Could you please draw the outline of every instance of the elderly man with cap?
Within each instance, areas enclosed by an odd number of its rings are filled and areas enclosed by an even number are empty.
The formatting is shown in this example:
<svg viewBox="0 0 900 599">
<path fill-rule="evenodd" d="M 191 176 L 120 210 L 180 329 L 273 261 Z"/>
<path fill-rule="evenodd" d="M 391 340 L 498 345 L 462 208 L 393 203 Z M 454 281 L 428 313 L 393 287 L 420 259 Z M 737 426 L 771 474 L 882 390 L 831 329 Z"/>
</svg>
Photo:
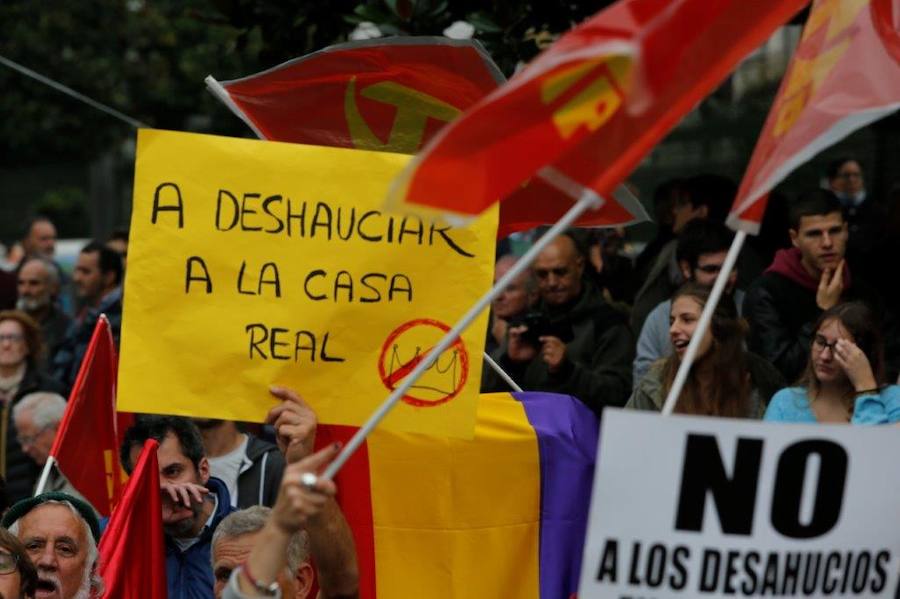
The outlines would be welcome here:
<svg viewBox="0 0 900 599">
<path fill-rule="evenodd" d="M 37 580 L 36 571 L 21 542 L 12 534 L 4 529 L 0 528 L 0 596 L 4 599 L 25 599 L 34 597 Z"/>
<path fill-rule="evenodd" d="M 98 521 L 91 507 L 81 500 L 63 493 L 49 492 L 18 502 L 3 516 L 2 525 L 19 538 L 37 570 L 36 599 L 89 599 L 102 595 L 103 583 L 97 571 L 98 555 L 97 545 L 100 533 Z"/>
</svg>

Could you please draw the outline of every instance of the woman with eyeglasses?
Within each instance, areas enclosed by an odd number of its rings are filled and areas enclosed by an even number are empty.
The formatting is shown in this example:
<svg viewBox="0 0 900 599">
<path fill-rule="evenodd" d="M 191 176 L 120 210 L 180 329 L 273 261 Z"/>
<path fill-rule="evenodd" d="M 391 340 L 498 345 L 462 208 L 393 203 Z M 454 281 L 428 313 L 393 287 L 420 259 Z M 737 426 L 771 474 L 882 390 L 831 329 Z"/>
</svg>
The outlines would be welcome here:
<svg viewBox="0 0 900 599">
<path fill-rule="evenodd" d="M 0 410 L 0 448 L 3 458 L 0 462 L 0 474 L 6 479 L 8 499 L 13 503 L 31 495 L 40 472 L 38 465 L 24 453 L 16 433 L 16 429 L 12 421 L 12 407 L 28 394 L 37 391 L 62 392 L 61 385 L 41 371 L 39 367 L 42 348 L 39 325 L 26 313 L 18 310 L 0 311 Z"/>
<path fill-rule="evenodd" d="M 4 528 L 0 528 L 0 596 L 4 599 L 32 599 L 37 589 L 37 571 L 27 554 L 25 548 L 16 536 Z"/>
<path fill-rule="evenodd" d="M 884 385 L 884 366 L 882 341 L 871 310 L 861 302 L 849 302 L 837 305 L 823 313 L 816 324 L 807 367 L 797 386 L 783 389 L 773 396 L 765 415 L 766 420 L 782 422 L 880 424 L 900 421 L 900 388 L 896 385 Z"/>
<path fill-rule="evenodd" d="M 759 419 L 763 416 L 766 398 L 785 383 L 776 369 L 758 356 L 747 351 L 744 342 L 747 330 L 746 322 L 738 316 L 733 299 L 724 295 L 714 311 L 710 327 L 704 334 L 685 384 L 674 408 L 675 413 Z M 669 334 L 674 351 L 669 357 L 654 363 L 638 385 L 625 407 L 630 409 L 661 410 L 710 294 L 710 288 L 696 283 L 687 283 L 676 292 L 672 299 Z"/>
</svg>

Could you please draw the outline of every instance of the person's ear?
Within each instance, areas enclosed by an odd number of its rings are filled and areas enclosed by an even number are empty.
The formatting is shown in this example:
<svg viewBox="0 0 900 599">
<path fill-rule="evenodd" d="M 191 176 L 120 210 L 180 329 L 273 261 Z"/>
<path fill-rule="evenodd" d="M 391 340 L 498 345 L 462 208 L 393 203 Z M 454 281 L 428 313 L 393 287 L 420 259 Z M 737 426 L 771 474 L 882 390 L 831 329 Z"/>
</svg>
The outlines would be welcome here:
<svg viewBox="0 0 900 599">
<path fill-rule="evenodd" d="M 788 230 L 791 242 L 794 247 L 799 247 L 799 234 L 797 230 L 792 228 Z"/>
<path fill-rule="evenodd" d="M 297 588 L 296 599 L 307 599 L 309 593 L 312 587 L 314 575 L 314 571 L 311 565 L 307 560 L 299 566 L 295 577 Z"/>
<path fill-rule="evenodd" d="M 692 270 L 688 261 L 686 260 L 679 260 L 678 265 L 682 275 L 685 281 L 689 281 L 693 280 L 693 276 Z"/>
<path fill-rule="evenodd" d="M 205 456 L 200 459 L 198 466 L 198 473 L 200 478 L 201 484 L 206 485 L 210 476 L 210 468 L 208 459 Z"/>
</svg>

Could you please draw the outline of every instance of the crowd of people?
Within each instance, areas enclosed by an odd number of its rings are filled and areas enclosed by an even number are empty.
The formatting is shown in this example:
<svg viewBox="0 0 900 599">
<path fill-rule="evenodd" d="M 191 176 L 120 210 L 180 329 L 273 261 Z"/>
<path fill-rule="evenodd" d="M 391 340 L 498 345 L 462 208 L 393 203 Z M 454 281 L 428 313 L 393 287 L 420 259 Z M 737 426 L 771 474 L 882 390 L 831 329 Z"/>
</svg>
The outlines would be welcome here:
<svg viewBox="0 0 900 599">
<path fill-rule="evenodd" d="M 892 282 L 872 268 L 895 243 L 900 202 L 881 204 L 866 194 L 860 162 L 849 158 L 836 161 L 827 171 L 828 187 L 801 194 L 763 223 L 763 232 L 744 249 L 704 335 L 674 410 L 678 413 L 789 422 L 893 423 L 900 421 L 900 367 L 899 302 Z M 493 301 L 486 350 L 521 389 L 572 394 L 601 418 L 604 406 L 661 411 L 734 236 L 724 223 L 737 187 L 725 177 L 701 175 L 663 183 L 654 196 L 659 232 L 634 261 L 621 253 L 621 232 L 571 231 L 559 236 Z M 317 415 L 292 389 L 272 388 L 280 404 L 270 412 L 266 428 L 227 421 L 141 414 L 124 434 L 120 462 L 130 473 L 147 439 L 156 439 L 168 597 L 353 597 L 360 591 L 353 535 L 335 499 L 334 482 L 304 476 L 321 470 L 339 451 L 335 445 L 314 452 Z M 4 513 L 0 530 L 0 596 L 82 599 L 101 595 L 97 545 L 106 523 L 61 473 L 53 469 L 41 493 L 33 497 L 96 321 L 105 313 L 116 341 L 120 333 L 127 233 L 83 246 L 69 276 L 54 259 L 56 230 L 51 220 L 41 216 L 28 223 L 19 243 L 11 244 L 0 278 L 0 470 Z M 484 392 L 510 390 L 505 378 L 485 365 L 481 387 Z M 496 279 L 507 273 L 517 258 L 506 253 L 496 260 Z"/>
<path fill-rule="evenodd" d="M 892 222 L 897 206 L 881 204 L 866 194 L 861 164 L 853 158 L 838 159 L 826 169 L 827 186 L 802 193 L 770 211 L 760 235 L 747 243 L 727 281 L 674 408 L 679 413 L 800 422 L 848 422 L 883 423 L 900 421 L 900 387 L 895 385 L 900 369 L 900 306 L 895 301 L 894 282 L 873 267 L 886 259 L 897 229 Z M 487 343 L 491 356 L 521 389 L 565 393 L 577 397 L 599 416 L 605 406 L 661 411 L 735 235 L 724 224 L 736 192 L 736 183 L 722 176 L 702 175 L 663 183 L 655 195 L 659 233 L 628 268 L 609 258 L 608 246 L 619 247 L 619 236 L 572 231 L 558 237 L 539 255 L 530 271 L 522 274 L 495 300 Z M 496 371 L 485 368 L 482 391 L 511 390 Z M 498 258 L 495 281 L 507 271 L 515 259 L 505 255 Z"/>
</svg>

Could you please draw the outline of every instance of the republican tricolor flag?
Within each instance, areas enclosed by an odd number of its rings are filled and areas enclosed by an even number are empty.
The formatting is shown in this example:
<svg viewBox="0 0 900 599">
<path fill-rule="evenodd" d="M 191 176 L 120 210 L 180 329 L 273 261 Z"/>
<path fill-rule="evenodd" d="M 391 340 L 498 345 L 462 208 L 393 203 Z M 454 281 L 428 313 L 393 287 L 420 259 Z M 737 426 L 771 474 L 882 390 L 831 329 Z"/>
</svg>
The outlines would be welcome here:
<svg viewBox="0 0 900 599">
<path fill-rule="evenodd" d="M 338 501 L 353 531 L 360 572 L 360 595 L 363 599 L 424 598 L 432 599 L 495 598 L 536 599 L 567 599 L 577 590 L 598 437 L 598 421 L 591 411 L 573 397 L 542 393 L 488 394 L 480 396 L 474 439 L 465 440 L 375 431 L 337 474 Z M 346 441 L 356 430 L 350 427 L 319 426 L 316 442 L 320 446 L 336 441 Z"/>
</svg>

